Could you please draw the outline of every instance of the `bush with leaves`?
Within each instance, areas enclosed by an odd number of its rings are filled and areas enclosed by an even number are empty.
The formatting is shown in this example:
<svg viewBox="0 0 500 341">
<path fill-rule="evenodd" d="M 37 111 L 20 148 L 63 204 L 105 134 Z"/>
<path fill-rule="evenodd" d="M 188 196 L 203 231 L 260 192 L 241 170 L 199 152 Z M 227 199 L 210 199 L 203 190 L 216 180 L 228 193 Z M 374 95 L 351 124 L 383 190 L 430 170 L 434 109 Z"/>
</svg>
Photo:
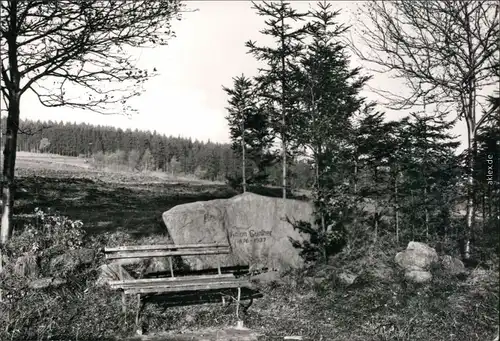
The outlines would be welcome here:
<svg viewBox="0 0 500 341">
<path fill-rule="evenodd" d="M 0 288 L 3 292 L 0 305 L 0 340 L 68 340 L 72 339 L 85 340 L 112 340 L 118 335 L 130 333 L 133 325 L 133 314 L 123 316 L 119 314 L 121 302 L 118 295 L 112 295 L 107 288 L 100 288 L 94 284 L 98 274 L 97 268 L 100 258 L 96 257 L 93 264 L 88 267 L 78 268 L 72 272 L 63 274 L 57 270 L 51 269 L 50 262 L 54 257 L 72 250 L 77 250 L 83 247 L 101 251 L 103 243 L 108 240 L 112 241 L 113 236 L 99 236 L 86 239 L 82 221 L 73 221 L 67 217 L 35 209 L 36 221 L 15 234 L 3 248 L 3 254 L 7 256 L 7 262 L 0 276 Z M 29 277 L 15 271 L 17 260 L 21 257 L 28 257 L 35 259 L 39 270 L 35 276 Z M 36 289 L 32 285 L 35 277 L 65 277 L 62 285 Z M 121 233 L 114 239 L 123 240 L 128 238 Z"/>
<path fill-rule="evenodd" d="M 85 234 L 82 221 L 76 220 L 72 220 L 67 217 L 56 214 L 51 214 L 40 209 L 35 208 L 35 222 L 29 224 L 23 229 L 13 235 L 13 236 L 3 247 L 2 253 L 7 260 L 6 270 L 12 267 L 15 261 L 20 257 L 26 256 L 34 258 L 41 267 L 41 275 L 50 275 L 48 272 L 48 264 L 51 258 L 71 250 L 77 249 L 83 246 Z"/>
</svg>

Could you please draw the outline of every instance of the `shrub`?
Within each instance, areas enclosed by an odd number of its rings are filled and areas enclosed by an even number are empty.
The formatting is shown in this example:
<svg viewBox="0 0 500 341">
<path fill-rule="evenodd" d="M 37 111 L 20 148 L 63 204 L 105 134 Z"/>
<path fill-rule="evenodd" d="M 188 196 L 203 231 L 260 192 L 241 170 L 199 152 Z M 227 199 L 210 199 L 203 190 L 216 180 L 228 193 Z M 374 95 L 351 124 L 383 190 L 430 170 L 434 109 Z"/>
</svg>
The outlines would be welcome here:
<svg viewBox="0 0 500 341">
<path fill-rule="evenodd" d="M 21 231 L 15 233 L 3 249 L 9 260 L 0 276 L 0 289 L 2 289 L 2 299 L 0 306 L 0 340 L 22 341 L 27 340 L 115 340 L 117 335 L 123 335 L 131 332 L 134 318 L 133 314 L 124 315 L 120 313 L 121 309 L 119 296 L 111 294 L 108 289 L 94 286 L 97 275 L 97 261 L 90 267 L 78 268 L 70 273 L 52 273 L 49 264 L 54 257 L 71 250 L 76 250 L 82 247 L 101 249 L 102 238 L 85 238 L 83 223 L 57 214 L 52 214 L 36 209 L 36 222 L 28 225 Z M 13 271 L 18 258 L 28 256 L 36 258 L 40 269 L 37 277 L 64 277 L 65 283 L 57 287 L 49 287 L 42 289 L 34 289 L 30 285 L 34 279 Z"/>
<path fill-rule="evenodd" d="M 82 222 L 78 220 L 74 221 L 66 217 L 55 214 L 49 214 L 36 207 L 35 212 L 36 219 L 34 223 L 28 224 L 24 229 L 14 233 L 13 237 L 4 246 L 4 253 L 8 259 L 14 259 L 27 254 L 31 254 L 41 258 L 48 258 L 54 255 L 82 247 L 85 234 Z"/>
</svg>

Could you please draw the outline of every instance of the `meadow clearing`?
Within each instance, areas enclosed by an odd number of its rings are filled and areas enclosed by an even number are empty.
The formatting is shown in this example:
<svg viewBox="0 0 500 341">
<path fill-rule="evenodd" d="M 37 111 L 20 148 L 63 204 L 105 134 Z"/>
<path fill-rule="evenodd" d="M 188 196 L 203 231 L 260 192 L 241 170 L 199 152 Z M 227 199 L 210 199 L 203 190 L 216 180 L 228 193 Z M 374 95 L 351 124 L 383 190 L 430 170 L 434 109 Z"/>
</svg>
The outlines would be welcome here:
<svg viewBox="0 0 500 341">
<path fill-rule="evenodd" d="M 19 152 L 17 160 L 18 187 L 15 213 L 18 217 L 17 223 L 22 223 L 22 219 L 29 218 L 35 208 L 50 209 L 75 220 L 83 220 L 88 233 L 95 234 L 105 231 L 110 232 L 121 231 L 139 236 L 166 232 L 161 217 L 162 213 L 176 205 L 189 202 L 234 196 L 236 192 L 223 183 L 219 183 L 179 177 L 172 177 L 167 174 L 158 172 L 147 172 L 137 173 L 95 169 L 86 159 L 59 155 Z"/>
</svg>

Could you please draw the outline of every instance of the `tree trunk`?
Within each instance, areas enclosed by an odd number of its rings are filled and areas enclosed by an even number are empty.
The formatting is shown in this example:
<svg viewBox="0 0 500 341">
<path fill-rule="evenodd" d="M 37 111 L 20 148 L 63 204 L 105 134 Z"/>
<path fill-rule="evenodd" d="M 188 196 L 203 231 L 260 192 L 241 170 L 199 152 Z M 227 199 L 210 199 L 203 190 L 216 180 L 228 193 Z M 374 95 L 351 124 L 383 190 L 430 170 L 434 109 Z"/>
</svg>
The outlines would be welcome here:
<svg viewBox="0 0 500 341">
<path fill-rule="evenodd" d="M 7 41 L 8 49 L 9 71 L 10 76 L 4 80 L 8 93 L 8 114 L 6 126 L 3 168 L 3 177 L 1 185 L 2 199 L 2 210 L 0 234 L 0 244 L 6 243 L 12 234 L 12 212 L 14 200 L 15 184 L 15 166 L 17 147 L 16 149 L 19 123 L 21 90 L 20 92 L 20 77 L 17 54 L 18 50 L 17 40 L 18 26 L 18 13 L 17 2 L 14 1 L 10 3 L 9 13 L 11 25 L 8 32 L 4 32 Z"/>
<path fill-rule="evenodd" d="M 397 182 L 398 178 L 398 174 L 396 171 L 395 180 L 395 215 L 396 235 L 396 242 L 399 243 L 399 210 L 398 191 L 398 184 Z"/>
<path fill-rule="evenodd" d="M 467 198 L 466 221 L 466 227 L 463 253 L 466 260 L 470 259 L 471 247 L 471 241 L 475 220 L 475 202 L 474 197 L 475 193 L 474 178 L 474 162 L 476 151 L 476 144 L 474 136 L 474 129 L 470 129 L 473 130 L 469 134 L 469 149 L 468 172 L 468 183 Z M 469 126 L 473 126 L 472 124 Z"/>
<path fill-rule="evenodd" d="M 358 167 L 357 158 L 354 162 L 354 195 L 358 194 L 357 193 L 357 181 Z"/>
<path fill-rule="evenodd" d="M 315 182 L 317 190 L 319 191 L 319 166 L 320 168 L 319 161 L 319 155 L 316 155 L 315 158 L 315 166 L 316 164 L 315 171 Z"/>
<path fill-rule="evenodd" d="M 482 228 L 484 232 L 486 225 L 486 193 L 483 189 L 482 193 L 481 198 L 482 196 Z"/>
<path fill-rule="evenodd" d="M 285 37 L 282 31 L 281 40 L 281 54 L 282 52 L 281 61 L 281 97 L 282 123 L 281 131 L 282 145 L 282 181 L 283 199 L 286 199 L 286 187 L 287 183 L 286 179 L 287 173 L 287 157 L 286 153 L 287 143 L 285 135 L 286 123 L 285 117 L 286 113 L 286 102 L 285 98 L 286 94 L 285 83 L 285 73 L 286 69 L 285 62 L 286 62 L 284 53 L 285 49 Z M 281 20 L 281 26 L 284 30 L 284 19 L 282 15 Z"/>
<path fill-rule="evenodd" d="M 6 243 L 12 234 L 12 212 L 14 200 L 15 184 L 15 165 L 17 148 L 16 147 L 17 140 L 20 110 L 20 95 L 19 91 L 10 91 L 9 106 L 6 130 L 5 138 L 4 157 L 3 171 L 2 198 L 1 237 L 0 235 L 0 240 L 2 244 Z"/>
<path fill-rule="evenodd" d="M 414 240 L 415 234 L 415 213 L 411 214 L 412 217 L 411 221 L 411 240 Z M 410 190 L 411 196 L 411 209 L 414 210 L 415 208 L 415 203 L 413 190 Z"/>
<path fill-rule="evenodd" d="M 242 181 L 243 193 L 247 192 L 246 191 L 246 169 L 245 150 L 245 136 L 243 128 L 242 130 L 242 140 L 241 144 L 242 150 Z"/>
<path fill-rule="evenodd" d="M 426 240 L 428 243 L 429 239 L 429 213 L 427 205 L 428 200 L 428 196 L 427 187 L 425 187 L 424 190 L 424 200 L 425 210 L 424 208 L 425 216 L 425 226 Z"/>
</svg>

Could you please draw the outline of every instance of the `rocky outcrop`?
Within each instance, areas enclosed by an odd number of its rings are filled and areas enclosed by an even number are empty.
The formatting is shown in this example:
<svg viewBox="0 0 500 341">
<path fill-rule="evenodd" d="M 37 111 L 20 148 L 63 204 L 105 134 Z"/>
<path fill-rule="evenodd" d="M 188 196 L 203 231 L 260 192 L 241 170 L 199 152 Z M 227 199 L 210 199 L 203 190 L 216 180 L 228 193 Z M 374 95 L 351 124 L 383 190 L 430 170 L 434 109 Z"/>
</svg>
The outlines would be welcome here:
<svg viewBox="0 0 500 341">
<path fill-rule="evenodd" d="M 222 266 L 249 265 L 255 268 L 273 268 L 282 270 L 288 268 L 297 268 L 303 266 L 303 261 L 299 254 L 290 241 L 290 237 L 296 240 L 302 240 L 307 237 L 299 234 L 287 220 L 295 221 L 300 220 L 311 221 L 313 209 L 310 203 L 296 200 L 266 197 L 248 192 L 228 199 L 219 199 L 202 202 L 197 202 L 176 206 L 163 214 L 163 219 L 168 230 L 170 236 L 175 244 L 229 243 L 232 250 L 230 256 L 190 257 L 184 257 L 183 260 L 193 269 L 201 269 L 215 267 L 219 261 Z"/>
</svg>

